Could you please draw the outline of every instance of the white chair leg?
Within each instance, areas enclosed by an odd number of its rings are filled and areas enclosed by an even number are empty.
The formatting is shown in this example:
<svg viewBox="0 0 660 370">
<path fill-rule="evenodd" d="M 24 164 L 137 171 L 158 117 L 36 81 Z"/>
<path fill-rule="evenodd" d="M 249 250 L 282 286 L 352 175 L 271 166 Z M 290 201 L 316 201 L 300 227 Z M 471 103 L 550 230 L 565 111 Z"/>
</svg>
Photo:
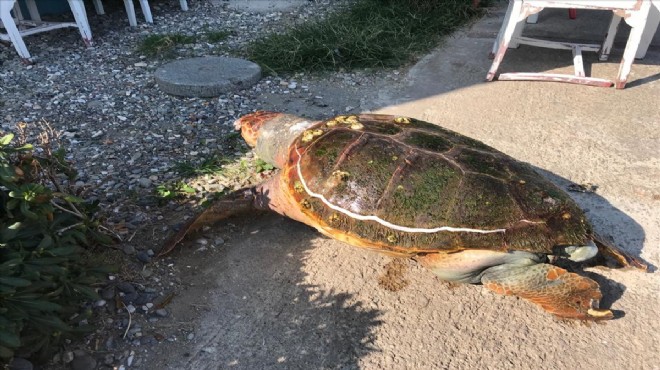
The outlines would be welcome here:
<svg viewBox="0 0 660 370">
<path fill-rule="evenodd" d="M 180 6 L 183 12 L 184 11 L 188 11 L 189 8 L 188 7 L 187 0 L 180 0 Z"/>
<path fill-rule="evenodd" d="M 137 26 L 137 22 L 134 5 L 132 1 L 133 0 L 124 0 L 124 3 L 126 11 L 128 16 L 129 24 L 132 28 Z"/>
<path fill-rule="evenodd" d="M 78 28 L 83 40 L 87 46 L 93 46 L 91 29 L 89 25 L 83 0 L 68 0 L 69 5 L 73 14 Z"/>
<path fill-rule="evenodd" d="M 22 59 L 24 63 L 30 64 L 33 62 L 30 54 L 22 38 L 14 20 L 11 15 L 11 11 L 14 6 L 16 0 L 4 1 L 0 1 L 0 20 L 7 32 L 9 38 L 17 52 Z"/>
<path fill-rule="evenodd" d="M 632 14 L 625 20 L 631 27 L 630 34 L 624 52 L 615 84 L 616 89 L 623 89 L 627 82 L 628 77 L 643 35 L 650 9 L 650 1 L 643 1 L 640 10 Z"/>
<path fill-rule="evenodd" d="M 139 0 L 140 5 L 144 16 L 147 23 L 153 23 L 153 19 L 148 0 Z"/>
<path fill-rule="evenodd" d="M 519 22 L 524 24 L 524 20 L 519 21 L 522 9 L 522 1 L 514 0 L 510 10 L 510 15 L 501 35 L 498 35 L 499 44 L 489 71 L 486 78 L 488 82 L 493 80 L 501 63 L 518 25 Z"/>
<path fill-rule="evenodd" d="M 641 59 L 645 57 L 646 53 L 651 42 L 660 24 L 660 1 L 655 1 L 650 8 L 646 24 L 642 36 L 639 47 L 635 56 L 636 59 Z"/>
<path fill-rule="evenodd" d="M 504 33 L 505 30 L 511 16 L 511 12 L 514 4 L 514 0 L 510 0 L 508 4 L 507 10 L 503 21 L 499 31 L 493 44 L 491 52 L 489 56 L 492 59 L 498 51 L 499 45 L 501 40 L 500 39 Z"/>
<path fill-rule="evenodd" d="M 103 5 L 101 0 L 93 0 L 93 4 L 97 15 L 104 15 L 105 13 Z"/>
<path fill-rule="evenodd" d="M 32 21 L 40 22 L 41 20 L 35 0 L 26 0 L 26 3 L 30 17 Z"/>
<path fill-rule="evenodd" d="M 18 2 L 16 1 L 11 9 L 14 13 L 14 16 L 18 22 L 24 20 L 24 17 L 23 17 L 21 8 Z"/>
<path fill-rule="evenodd" d="M 622 19 L 621 17 L 614 13 L 613 13 L 611 22 L 610 23 L 609 28 L 607 32 L 606 38 L 603 43 L 601 49 L 599 53 L 599 60 L 604 61 L 608 60 L 609 55 L 611 51 L 615 37 L 618 31 L 618 28 Z"/>
</svg>

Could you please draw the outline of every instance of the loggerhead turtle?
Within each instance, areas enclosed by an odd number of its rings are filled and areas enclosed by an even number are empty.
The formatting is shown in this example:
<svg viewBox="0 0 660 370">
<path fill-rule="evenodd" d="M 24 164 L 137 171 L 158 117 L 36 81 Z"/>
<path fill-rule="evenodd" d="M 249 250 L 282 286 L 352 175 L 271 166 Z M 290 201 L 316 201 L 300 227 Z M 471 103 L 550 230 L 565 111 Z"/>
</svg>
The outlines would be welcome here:
<svg viewBox="0 0 660 370">
<path fill-rule="evenodd" d="M 316 122 L 286 114 L 270 112 L 257 112 L 238 119 L 235 126 L 259 157 L 280 169 L 271 179 L 255 187 L 234 192 L 216 201 L 166 242 L 162 253 L 167 253 L 190 231 L 204 224 L 244 212 L 269 209 L 309 225 L 328 236 L 355 246 L 363 247 L 397 256 L 412 257 L 444 280 L 455 282 L 478 283 L 499 294 L 515 295 L 535 303 L 558 317 L 589 320 L 604 320 L 613 318 L 611 310 L 598 308 L 602 295 L 596 282 L 552 264 L 558 257 L 580 262 L 600 254 L 619 267 L 633 266 L 645 270 L 646 264 L 605 243 L 596 235 L 580 209 L 565 193 L 526 165 L 480 142 L 432 124 L 410 118 L 370 114 L 343 116 Z"/>
</svg>

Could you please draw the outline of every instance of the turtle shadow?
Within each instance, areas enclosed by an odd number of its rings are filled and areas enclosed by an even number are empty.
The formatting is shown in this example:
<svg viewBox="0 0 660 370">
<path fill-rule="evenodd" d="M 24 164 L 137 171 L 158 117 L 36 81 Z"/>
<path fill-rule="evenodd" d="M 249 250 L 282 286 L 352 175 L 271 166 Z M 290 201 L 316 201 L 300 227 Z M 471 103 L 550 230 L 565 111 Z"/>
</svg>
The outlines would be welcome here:
<svg viewBox="0 0 660 370">
<path fill-rule="evenodd" d="M 192 254 L 187 244 L 198 248 L 194 241 L 199 235 L 190 237 L 172 258 L 180 265 L 196 266 L 196 274 L 181 276 L 184 281 L 194 280 L 195 289 L 184 292 L 176 299 L 180 306 L 171 314 L 186 322 L 188 314 L 195 322 L 195 345 L 189 345 L 175 363 L 170 356 L 167 368 L 186 369 L 282 369 L 359 368 L 359 359 L 367 354 L 376 350 L 374 329 L 381 324 L 379 310 L 366 308 L 349 293 L 327 290 L 309 283 L 305 266 L 308 254 L 319 234 L 308 226 L 272 213 L 268 214 L 232 217 L 201 234 L 210 241 L 220 236 L 226 240 L 221 249 Z M 190 315 L 190 300 L 207 308 L 202 312 Z"/>
<path fill-rule="evenodd" d="M 573 182 L 551 172 L 532 165 L 537 172 L 548 179 L 567 193 L 582 209 L 598 234 L 617 247 L 642 261 L 648 265 L 647 272 L 655 272 L 658 267 L 640 258 L 646 238 L 646 234 L 642 226 L 624 212 L 612 205 L 608 200 L 597 193 L 597 191 L 589 191 L 583 192 L 570 190 L 577 188 Z"/>
</svg>

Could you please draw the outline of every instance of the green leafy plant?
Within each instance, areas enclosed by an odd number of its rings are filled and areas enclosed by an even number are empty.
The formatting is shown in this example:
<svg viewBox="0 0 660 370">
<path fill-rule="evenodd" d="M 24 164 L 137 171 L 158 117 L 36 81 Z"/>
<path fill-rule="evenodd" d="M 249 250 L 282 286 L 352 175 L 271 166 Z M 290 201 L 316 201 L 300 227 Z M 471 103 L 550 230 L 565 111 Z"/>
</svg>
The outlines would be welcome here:
<svg viewBox="0 0 660 370">
<path fill-rule="evenodd" d="M 255 171 L 258 173 L 264 172 L 266 171 L 273 170 L 275 167 L 271 164 L 262 160 L 263 159 L 257 158 L 255 161 Z"/>
<path fill-rule="evenodd" d="M 23 354 L 46 353 L 52 345 L 62 339 L 85 328 L 74 324 L 91 315 L 91 310 L 80 304 L 86 300 L 98 298 L 94 287 L 109 269 L 94 261 L 87 249 L 99 243 L 111 243 L 110 239 L 99 231 L 100 223 L 95 217 L 96 205 L 73 195 L 61 182 L 62 178 L 75 179 L 75 172 L 64 159 L 64 152 L 53 148 L 53 130 L 41 132 L 37 150 L 25 142 L 24 131 L 16 141 L 14 133 L 0 136 L 0 253 L 0 359 L 7 360 L 18 350 Z M 18 126 L 21 131 L 26 126 Z"/>
<path fill-rule="evenodd" d="M 194 194 L 196 191 L 193 187 L 183 182 L 177 182 L 175 183 L 158 185 L 155 190 L 159 198 L 164 199 L 173 199 L 178 197 L 184 195 Z"/>
</svg>

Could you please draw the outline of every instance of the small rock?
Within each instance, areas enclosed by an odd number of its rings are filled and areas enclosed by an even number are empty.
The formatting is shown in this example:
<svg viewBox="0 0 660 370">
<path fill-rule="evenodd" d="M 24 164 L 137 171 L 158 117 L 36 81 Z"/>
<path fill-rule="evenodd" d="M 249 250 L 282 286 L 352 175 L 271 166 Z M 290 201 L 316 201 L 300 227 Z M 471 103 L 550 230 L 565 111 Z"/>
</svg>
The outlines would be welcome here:
<svg viewBox="0 0 660 370">
<path fill-rule="evenodd" d="M 121 298 L 123 303 L 124 302 L 126 304 L 135 302 L 138 299 L 139 295 L 137 292 L 133 292 L 132 293 L 128 293 L 124 294 Z"/>
<path fill-rule="evenodd" d="M 206 347 L 202 349 L 203 352 L 210 353 L 215 353 L 217 351 L 216 348 L 212 347 Z"/>
<path fill-rule="evenodd" d="M 101 296 L 104 300 L 110 300 L 114 298 L 115 296 L 115 287 L 110 286 L 103 289 L 100 294 Z"/>
<path fill-rule="evenodd" d="M 150 187 L 152 183 L 150 179 L 146 178 L 141 178 L 138 180 L 138 184 L 142 187 L 146 188 Z"/>
<path fill-rule="evenodd" d="M 25 359 L 17 357 L 15 357 L 11 362 L 9 365 L 9 370 L 33 370 L 34 366 L 31 362 Z"/>
<path fill-rule="evenodd" d="M 155 252 L 151 249 L 149 249 L 146 251 L 148 256 L 153 257 L 155 254 Z"/>
<path fill-rule="evenodd" d="M 146 67 L 147 65 L 147 63 L 143 62 L 137 62 L 139 63 L 134 63 L 134 66 L 137 67 Z"/>
<path fill-rule="evenodd" d="M 134 286 L 130 283 L 123 281 L 124 282 L 120 282 L 117 284 L 117 288 L 122 292 L 127 293 L 132 293 L 136 292 L 136 290 Z"/>
<path fill-rule="evenodd" d="M 86 356 L 75 357 L 71 363 L 71 369 L 74 370 L 90 370 L 95 369 L 97 364 L 96 360 L 92 357 L 88 355 L 84 355 Z"/>
<path fill-rule="evenodd" d="M 73 361 L 74 357 L 74 356 L 73 352 L 69 351 L 67 352 L 65 352 L 62 357 L 62 361 L 65 363 L 69 363 Z"/>
<path fill-rule="evenodd" d="M 137 258 L 140 262 L 147 263 L 151 262 L 151 258 L 146 251 L 139 251 L 137 254 Z"/>
<path fill-rule="evenodd" d="M 132 305 L 128 305 L 127 307 L 126 305 L 126 310 L 130 313 L 134 313 L 136 310 L 136 308 Z"/>
<path fill-rule="evenodd" d="M 128 255 L 132 255 L 136 253 L 135 247 L 131 245 L 125 245 L 123 248 L 123 252 Z"/>
<path fill-rule="evenodd" d="M 194 333 L 190 333 L 187 335 L 187 339 L 190 340 L 194 339 L 195 336 Z"/>
<path fill-rule="evenodd" d="M 102 307 L 106 305 L 107 301 L 103 299 L 96 301 L 95 304 L 96 307 Z"/>
<path fill-rule="evenodd" d="M 159 309 L 155 311 L 155 313 L 156 315 L 162 317 L 167 317 L 168 315 L 168 311 L 164 309 Z"/>
</svg>

